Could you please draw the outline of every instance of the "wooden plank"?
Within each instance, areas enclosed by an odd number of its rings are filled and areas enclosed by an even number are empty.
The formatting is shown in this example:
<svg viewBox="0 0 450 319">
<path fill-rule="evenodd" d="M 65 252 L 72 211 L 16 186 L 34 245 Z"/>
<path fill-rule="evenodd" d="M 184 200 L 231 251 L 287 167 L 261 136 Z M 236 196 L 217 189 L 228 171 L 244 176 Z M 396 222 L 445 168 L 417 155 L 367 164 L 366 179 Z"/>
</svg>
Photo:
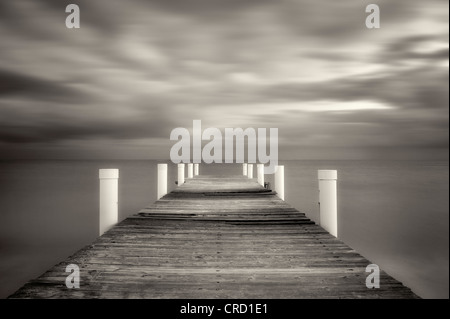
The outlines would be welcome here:
<svg viewBox="0 0 450 319">
<path fill-rule="evenodd" d="M 381 289 L 368 289 L 365 285 L 365 267 L 371 262 L 312 222 L 305 215 L 278 198 L 275 193 L 262 187 L 253 180 L 240 176 L 201 176 L 188 180 L 174 191 L 120 223 L 89 245 L 34 280 L 30 281 L 9 298 L 226 298 L 418 298 L 411 290 L 384 272 L 380 274 Z M 72 263 L 79 265 L 81 274 L 81 288 L 68 290 L 65 285 L 65 266 Z"/>
</svg>

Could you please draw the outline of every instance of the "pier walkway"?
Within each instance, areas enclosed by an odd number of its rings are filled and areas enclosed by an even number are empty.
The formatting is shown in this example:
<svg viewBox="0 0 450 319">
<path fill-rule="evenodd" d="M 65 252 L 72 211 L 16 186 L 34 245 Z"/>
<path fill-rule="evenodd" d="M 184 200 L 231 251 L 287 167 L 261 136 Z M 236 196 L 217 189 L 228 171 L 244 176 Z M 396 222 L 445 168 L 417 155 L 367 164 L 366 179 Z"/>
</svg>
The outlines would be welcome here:
<svg viewBox="0 0 450 319">
<path fill-rule="evenodd" d="M 234 298 L 283 298 L 418 298 L 411 290 L 382 271 L 380 275 L 380 289 L 367 289 L 365 282 L 368 275 L 365 271 L 370 262 L 348 246 L 331 235 L 300 212 L 277 197 L 275 193 L 259 185 L 255 180 L 242 176 L 196 176 L 137 214 L 125 219 L 101 236 L 94 242 L 30 282 L 13 294 L 10 298 Z M 80 269 L 80 289 L 68 289 L 64 281 L 68 275 L 65 271 L 67 264 L 77 264 Z"/>
</svg>

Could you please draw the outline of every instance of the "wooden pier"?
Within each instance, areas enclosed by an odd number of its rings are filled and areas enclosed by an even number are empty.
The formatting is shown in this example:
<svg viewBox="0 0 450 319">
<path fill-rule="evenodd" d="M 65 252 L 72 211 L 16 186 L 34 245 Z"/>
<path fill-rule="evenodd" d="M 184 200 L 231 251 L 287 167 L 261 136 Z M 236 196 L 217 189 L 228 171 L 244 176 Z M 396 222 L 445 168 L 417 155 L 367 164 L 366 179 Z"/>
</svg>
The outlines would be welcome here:
<svg viewBox="0 0 450 319">
<path fill-rule="evenodd" d="M 96 241 L 30 282 L 13 294 L 10 298 L 185 298 L 262 298 L 266 299 L 315 298 L 418 298 L 411 290 L 382 271 L 380 275 L 380 288 L 368 289 L 366 285 L 366 267 L 371 263 L 344 243 L 332 236 L 301 213 L 277 197 L 275 193 L 262 187 L 253 179 L 242 176 L 196 176 L 137 214 L 124 220 L 102 235 Z M 68 274 L 64 271 L 69 263 L 80 267 L 80 288 L 68 289 L 64 283 Z"/>
</svg>

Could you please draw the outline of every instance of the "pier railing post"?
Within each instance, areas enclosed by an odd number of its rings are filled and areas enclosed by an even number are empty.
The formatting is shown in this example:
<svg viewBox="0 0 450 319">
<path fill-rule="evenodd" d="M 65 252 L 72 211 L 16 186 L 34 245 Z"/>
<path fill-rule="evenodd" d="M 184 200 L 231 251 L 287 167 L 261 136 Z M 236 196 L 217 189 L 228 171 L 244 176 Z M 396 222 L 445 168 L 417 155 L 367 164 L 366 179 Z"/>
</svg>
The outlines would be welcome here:
<svg viewBox="0 0 450 319">
<path fill-rule="evenodd" d="M 99 214 L 99 235 L 101 235 L 115 225 L 118 221 L 118 187 L 119 169 L 100 169 L 99 172 L 100 187 Z"/>
<path fill-rule="evenodd" d="M 284 200 L 284 165 L 280 165 L 275 167 L 275 190 L 278 195 L 279 198 L 283 200 Z"/>
<path fill-rule="evenodd" d="M 264 164 L 257 164 L 257 177 L 258 183 L 262 186 L 264 186 Z"/>
<path fill-rule="evenodd" d="M 242 165 L 243 171 L 243 175 L 246 176 L 247 176 L 247 163 L 243 163 Z"/>
<path fill-rule="evenodd" d="M 194 174 L 193 163 L 188 163 L 188 178 L 193 178 Z"/>
<path fill-rule="evenodd" d="M 157 199 L 159 199 L 165 195 L 167 194 L 167 190 L 168 170 L 168 165 L 166 164 L 158 164 L 157 166 L 158 170 L 158 174 L 157 178 L 158 182 L 157 195 Z"/>
<path fill-rule="evenodd" d="M 185 165 L 184 163 L 180 163 L 179 165 L 178 163 L 178 186 L 181 186 L 185 181 Z"/>
<path fill-rule="evenodd" d="M 338 238 L 337 211 L 337 170 L 318 170 L 319 188 L 319 194 L 320 216 L 320 225 L 332 235 Z"/>
<path fill-rule="evenodd" d="M 199 165 L 200 164 L 196 163 L 194 165 L 194 176 L 198 176 L 199 174 Z"/>
<path fill-rule="evenodd" d="M 251 179 L 253 178 L 253 164 L 248 164 L 247 167 L 248 167 L 247 170 L 247 177 Z"/>
</svg>

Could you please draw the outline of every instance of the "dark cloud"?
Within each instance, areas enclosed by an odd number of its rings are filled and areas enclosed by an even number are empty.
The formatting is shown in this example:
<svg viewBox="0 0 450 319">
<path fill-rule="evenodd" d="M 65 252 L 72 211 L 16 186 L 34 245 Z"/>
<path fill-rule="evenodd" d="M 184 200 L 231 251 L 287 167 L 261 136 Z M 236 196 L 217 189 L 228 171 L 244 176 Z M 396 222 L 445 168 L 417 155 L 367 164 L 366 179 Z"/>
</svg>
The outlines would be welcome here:
<svg viewBox="0 0 450 319">
<path fill-rule="evenodd" d="M 36 78 L 25 74 L 21 74 L 2 70 L 0 68 L 0 97 L 20 96 L 24 96 L 30 99 L 37 99 L 45 101 L 50 101 L 70 103 L 78 103 L 85 102 L 89 99 L 83 95 L 83 93 L 78 90 L 70 88 L 59 82 Z"/>
<path fill-rule="evenodd" d="M 152 7 L 160 8 L 166 11 L 182 15 L 190 15 L 207 19 L 217 19 L 229 14 L 233 14 L 235 15 L 247 10 L 254 10 L 268 5 L 273 2 L 269 0 L 229 0 L 225 1 L 219 0 L 189 0 L 181 1 L 153 0 L 149 1 L 141 0 L 138 2 L 148 4 Z"/>
<path fill-rule="evenodd" d="M 342 61 L 348 61 L 352 59 L 352 57 L 347 53 L 339 53 L 331 51 L 310 51 L 302 53 L 298 54 L 301 58 L 314 59 L 328 61 L 332 60 L 337 62 Z"/>
<path fill-rule="evenodd" d="M 107 105 L 91 106 L 98 109 L 98 112 L 89 112 L 89 108 L 73 105 L 40 107 L 40 113 L 29 109 L 28 113 L 16 112 L 16 108 L 12 107 L 8 109 L 3 107 L 4 113 L 7 117 L 0 120 L 0 141 L 10 143 L 37 143 L 70 140 L 102 139 L 116 139 L 121 140 L 132 139 L 168 137 L 172 128 L 177 127 L 177 121 L 173 114 L 174 109 L 168 108 L 164 101 L 146 101 L 144 96 L 133 101 L 135 106 L 131 112 L 124 112 L 122 116 L 114 114 L 121 111 Z M 183 110 L 178 110 L 178 115 L 184 114 Z"/>
<path fill-rule="evenodd" d="M 74 139 L 78 140 L 95 138 L 99 139 L 103 138 L 108 139 L 128 139 L 148 137 L 162 137 L 161 133 L 165 131 L 164 126 L 171 123 L 168 121 L 133 121 L 133 123 L 125 122 L 111 122 L 98 120 L 73 123 L 69 121 L 65 122 L 63 121 L 48 123 L 44 126 L 43 123 L 30 124 L 25 126 L 12 126 L 4 125 L 0 130 L 0 141 L 11 143 L 24 143 L 49 142 Z"/>
<path fill-rule="evenodd" d="M 377 62 L 393 64 L 404 63 L 412 60 L 421 59 L 433 61 L 440 61 L 448 60 L 449 53 L 448 46 L 445 47 L 447 40 L 440 35 L 419 35 L 399 39 L 386 44 L 383 52 L 376 56 Z M 433 48 L 433 44 L 437 43 L 441 44 L 441 48 Z"/>
<path fill-rule="evenodd" d="M 264 88 L 262 94 L 268 98 L 289 101 L 339 100 L 344 101 L 371 100 L 383 101 L 388 103 L 405 111 L 405 116 L 408 116 L 407 112 L 413 108 L 420 108 L 426 110 L 445 110 L 448 105 L 448 76 L 447 71 L 443 68 L 422 67 L 415 69 L 397 72 L 383 76 L 374 78 L 348 77 L 315 83 L 301 84 L 292 83 L 280 84 Z"/>
</svg>

